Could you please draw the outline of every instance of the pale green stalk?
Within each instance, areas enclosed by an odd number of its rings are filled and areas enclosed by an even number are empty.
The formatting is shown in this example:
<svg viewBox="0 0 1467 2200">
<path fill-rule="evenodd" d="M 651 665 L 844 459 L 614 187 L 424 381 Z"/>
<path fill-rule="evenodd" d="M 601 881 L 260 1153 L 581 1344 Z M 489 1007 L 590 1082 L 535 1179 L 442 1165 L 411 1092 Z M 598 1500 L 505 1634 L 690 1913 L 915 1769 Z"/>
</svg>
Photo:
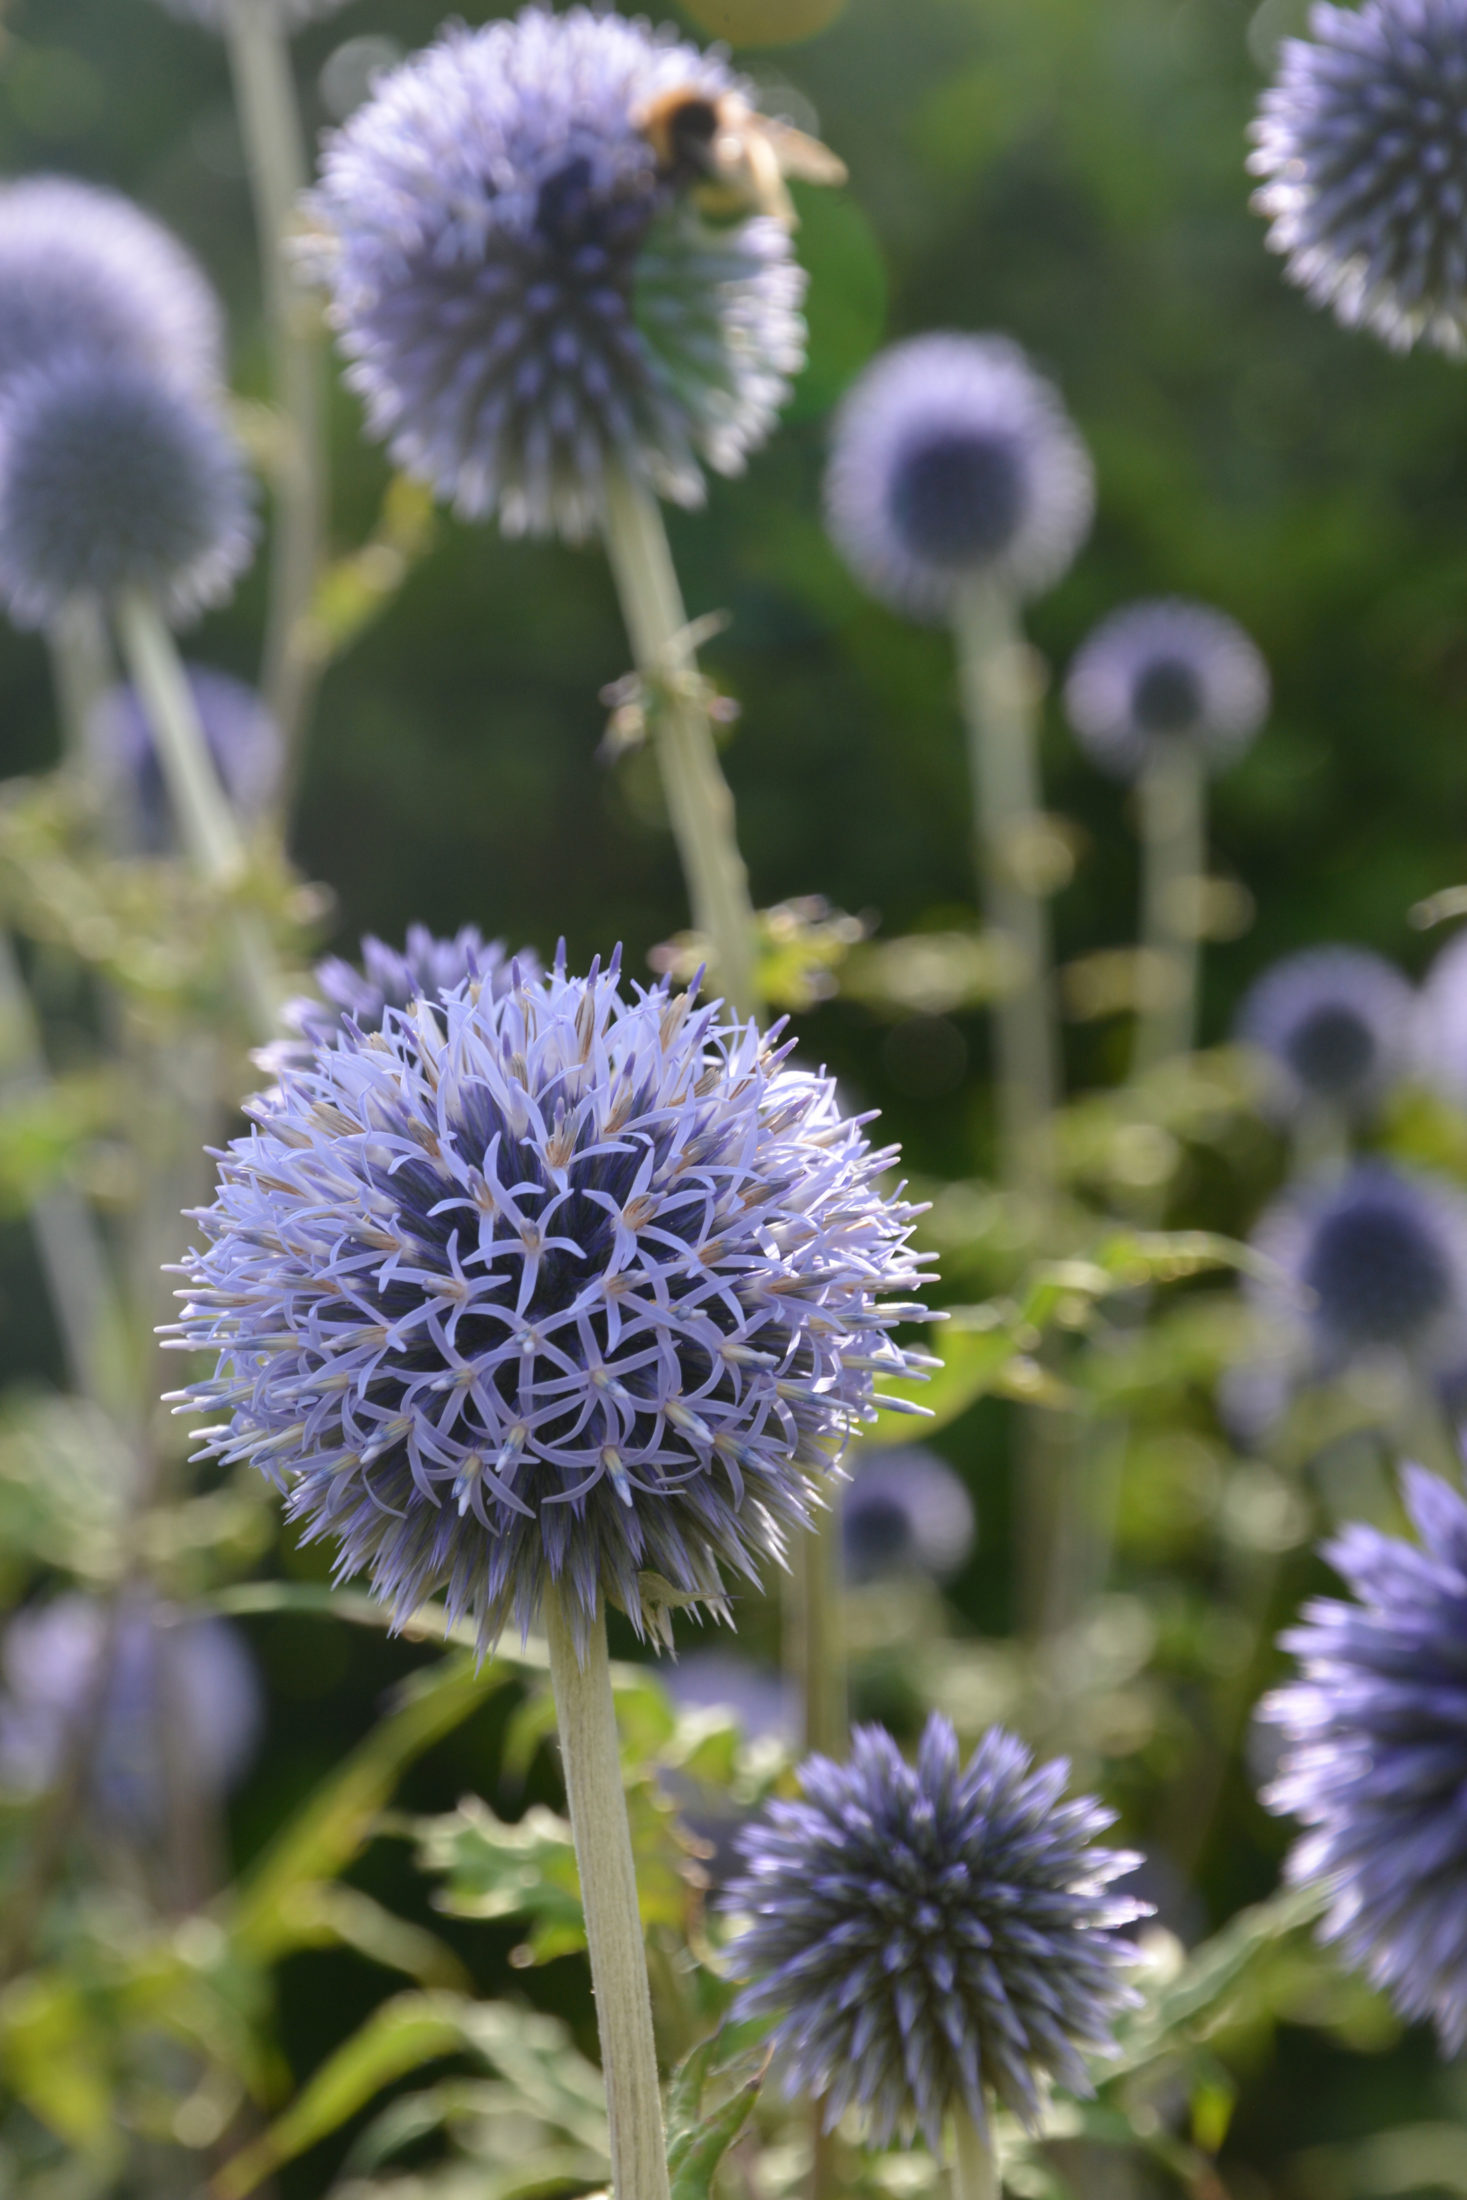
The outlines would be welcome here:
<svg viewBox="0 0 1467 2200">
<path fill-rule="evenodd" d="M 1142 1000 L 1136 1033 L 1133 1072 L 1136 1076 L 1189 1052 L 1195 1041 L 1199 975 L 1200 902 L 1205 872 L 1205 764 L 1198 748 L 1178 739 L 1152 756 L 1138 783 L 1143 845 Z"/>
<path fill-rule="evenodd" d="M 990 2141 L 978 2128 L 967 2107 L 959 2103 L 954 2112 L 954 2157 L 951 2177 L 952 2200 L 1000 2200 L 1001 2185 Z"/>
<path fill-rule="evenodd" d="M 815 1528 L 803 1537 L 794 1578 L 793 1634 L 803 1709 L 804 1751 L 841 1759 L 846 1755 L 849 1734 L 845 1645 L 841 1626 L 840 1541 L 840 1488 L 831 1489 L 827 1511 L 817 1517 Z"/>
<path fill-rule="evenodd" d="M 599 1610 L 582 1658 L 578 1653 L 560 1587 L 552 1585 L 545 1595 L 545 1626 L 568 1803 L 579 1872 L 606 2091 L 615 2200 L 669 2200 L 670 2191 L 650 1995 L 608 1657 L 604 1606 Z"/>
<path fill-rule="evenodd" d="M 67 603 L 49 626 L 47 638 L 66 759 L 76 767 L 86 764 L 90 724 L 97 704 L 112 684 L 113 670 L 104 612 L 95 597 L 79 596 Z"/>
</svg>

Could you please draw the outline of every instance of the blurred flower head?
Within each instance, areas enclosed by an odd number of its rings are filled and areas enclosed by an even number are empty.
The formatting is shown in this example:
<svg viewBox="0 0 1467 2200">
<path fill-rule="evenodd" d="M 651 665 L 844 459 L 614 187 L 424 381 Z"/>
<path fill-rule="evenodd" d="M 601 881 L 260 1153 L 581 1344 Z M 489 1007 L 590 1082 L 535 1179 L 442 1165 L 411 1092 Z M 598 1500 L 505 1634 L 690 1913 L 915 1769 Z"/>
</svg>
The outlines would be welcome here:
<svg viewBox="0 0 1467 2200">
<path fill-rule="evenodd" d="M 1237 622 L 1206 606 L 1174 599 L 1134 604 L 1108 617 L 1090 636 L 1073 663 L 1065 688 L 1066 712 L 1079 741 L 1098 765 L 1119 777 L 1131 778 L 1174 743 L 1191 743 L 1217 772 L 1237 759 L 1261 727 L 1270 703 L 1270 679 L 1259 652 Z"/>
<path fill-rule="evenodd" d="M 882 353 L 858 380 L 839 413 L 824 494 L 831 537 L 862 585 L 895 609 L 934 621 L 950 614 L 965 584 L 987 577 L 1026 596 L 1050 585 L 1064 573 L 1089 529 L 1094 507 L 1094 468 L 1053 387 L 1036 373 L 1018 346 L 1003 338 L 937 334 L 906 341 Z"/>
<path fill-rule="evenodd" d="M 283 31 L 290 32 L 333 15 L 348 4 L 348 0 L 242 0 L 247 9 L 271 18 Z M 169 13 L 220 33 L 227 30 L 230 14 L 240 0 L 160 0 Z"/>
<path fill-rule="evenodd" d="M 1322 1929 L 1408 2019 L 1432 2018 L 1445 2052 L 1456 2055 L 1467 2045 L 1467 1851 L 1462 1832 L 1462 1797 L 1467 1788 L 1467 1505 L 1458 1491 L 1420 1467 L 1407 1467 L 1402 1492 L 1420 1544 L 1412 1544 L 1359 1524 L 1345 1529 L 1324 1551 L 1357 1600 L 1314 1599 L 1281 1642 L 1300 1662 L 1299 1678 L 1264 1700 L 1259 1716 L 1280 1730 L 1283 1746 L 1278 1774 L 1262 1796 L 1268 1807 L 1305 1825 L 1287 1863 L 1291 1881 L 1328 1887 L 1331 1899 Z"/>
<path fill-rule="evenodd" d="M 1310 38 L 1284 40 L 1277 81 L 1264 95 L 1253 131 L 1252 171 L 1264 179 L 1253 204 L 1270 219 L 1269 245 L 1287 258 L 1288 277 L 1347 326 L 1365 326 L 1400 351 L 1422 340 L 1457 357 L 1467 352 L 1467 0 L 1370 0 L 1360 9 L 1315 4 L 1309 13 Z"/>
<path fill-rule="evenodd" d="M 318 963 L 313 974 L 323 999 L 305 996 L 288 1004 L 283 1019 L 301 1038 L 274 1050 L 272 1059 L 308 1066 L 310 1052 L 337 1042 L 349 1024 L 365 1035 L 382 1029 L 388 1008 L 407 1009 L 420 997 L 435 1005 L 469 978 L 498 998 L 518 980 L 537 983 L 543 975 L 534 951 L 521 949 L 511 962 L 502 941 L 487 942 L 476 926 L 464 926 L 453 937 L 438 937 L 422 924 L 408 928 L 404 949 L 399 951 L 371 934 L 363 938 L 361 968 L 335 956 Z"/>
<path fill-rule="evenodd" d="M 752 1579 L 808 1516 L 851 1428 L 870 1416 L 875 1375 L 910 1366 L 889 1330 L 914 1308 L 885 1301 L 920 1282 L 922 1258 L 907 1249 L 913 1210 L 875 1188 L 888 1162 L 838 1110 L 831 1081 L 799 1071 L 759 1033 L 662 986 L 623 997 L 615 970 L 572 979 L 560 964 L 544 978 L 518 971 L 508 992 L 471 978 L 438 1003 L 386 1010 L 380 1032 L 344 1032 L 257 1108 L 257 1128 L 229 1148 L 215 1205 L 200 1215 L 206 1248 L 189 1256 L 181 1343 L 217 1355 L 217 1374 L 184 1393 L 195 1407 L 223 1413 L 207 1447 L 228 1462 L 252 1460 L 290 1492 L 290 1514 L 339 1544 L 338 1573 L 363 1571 L 400 1620 L 437 1590 L 491 1642 L 511 1616 L 527 1630 L 549 1579 L 558 1582 L 582 1637 L 605 1594 L 643 1627 L 664 1631 L 651 1573 L 689 1599 L 722 1609 L 726 1572 Z"/>
<path fill-rule="evenodd" d="M 191 1616 L 137 1595 L 124 1601 L 114 1626 L 105 1604 L 80 1594 L 65 1594 L 44 1605 L 23 1610 L 9 1623 L 0 1655 L 0 1784 L 18 1794 L 41 1793 L 59 1776 L 77 1723 L 89 1714 L 102 1657 L 108 1661 L 92 1775 L 93 1804 L 102 1816 L 141 1832 L 157 1826 L 166 1808 L 169 1750 L 176 1748 L 188 1778 L 210 1795 L 221 1796 L 238 1780 L 252 1757 L 262 1722 L 261 1694 L 253 1663 L 237 1630 L 218 1618 Z"/>
<path fill-rule="evenodd" d="M 149 594 L 170 619 L 180 624 L 227 596 L 253 553 L 251 489 L 241 453 L 221 418 L 206 402 L 149 370 L 76 352 L 13 379 L 0 406 L 0 596 L 17 626 L 47 625 L 74 597 L 115 598 L 126 590 Z"/>
<path fill-rule="evenodd" d="M 915 1765 L 908 1765 L 884 1729 L 856 1729 L 848 1764 L 812 1757 L 801 1767 L 803 1801 L 773 1801 L 738 1839 L 745 1868 L 723 1897 L 742 1925 L 728 1952 L 736 1977 L 752 1979 L 735 2006 L 742 2016 L 772 2014 L 788 2090 L 823 2100 L 828 2129 L 854 2104 L 865 2112 L 873 2145 L 920 2127 L 936 2153 L 946 2112 L 961 2103 L 983 2128 L 986 2090 L 1033 2127 L 1047 2079 L 1083 2095 L 1093 2090 L 1083 2056 L 1107 2051 L 1115 2016 L 1135 2000 L 1122 1975 L 1133 1954 L 1120 1932 L 1142 1909 L 1108 1890 L 1139 1859 L 1096 1845 L 1114 1817 L 1091 1798 L 1064 1800 L 1065 1763 L 1035 1767 L 1029 1750 L 1002 1729 L 991 1729 L 965 1766 L 949 1722 L 931 1717 Z"/>
<path fill-rule="evenodd" d="M 1467 932 L 1461 932 L 1440 949 L 1419 993 L 1415 1035 L 1416 1064 L 1424 1078 L 1443 1097 L 1459 1107 L 1467 1108 Z"/>
<path fill-rule="evenodd" d="M 725 1711 L 752 1741 L 769 1738 L 792 1742 L 800 1729 L 797 1693 L 785 1679 L 732 1650 L 717 1648 L 682 1653 L 667 1669 L 663 1677 L 669 1694 L 680 1711 Z"/>
<path fill-rule="evenodd" d="M 637 22 L 575 6 L 560 16 L 537 5 L 473 33 L 457 27 L 379 83 L 372 97 L 328 143 L 314 209 L 325 234 L 318 254 L 335 324 L 373 433 L 389 441 L 396 460 L 471 517 L 495 512 L 506 532 L 584 536 L 598 521 L 607 466 L 620 466 L 661 495 L 689 506 L 703 500 L 702 463 L 732 474 L 767 437 L 803 359 L 802 276 L 783 226 L 761 217 L 712 228 L 699 218 L 680 184 L 663 171 L 639 120 L 664 95 L 685 89 L 714 103 L 741 83 L 723 60 Z"/>
<path fill-rule="evenodd" d="M 962 1482 L 936 1453 L 919 1445 L 863 1451 L 840 1500 L 841 1540 L 847 1578 L 858 1583 L 890 1575 L 916 1572 L 942 1579 L 960 1570 L 972 1549 L 975 1523 L 972 1501 Z"/>
<path fill-rule="evenodd" d="M 241 819 L 250 824 L 264 815 L 278 785 L 284 753 L 278 728 L 259 694 L 244 682 L 212 668 L 191 664 L 186 668 L 191 694 L 211 757 L 233 807 Z M 167 853 L 176 846 L 174 817 L 147 716 L 133 688 L 121 685 L 107 692 L 95 706 L 87 732 L 99 778 L 127 820 L 127 843 L 148 856 Z"/>
<path fill-rule="evenodd" d="M 1320 1106 L 1354 1118 L 1368 1114 L 1410 1068 L 1415 997 L 1406 979 L 1384 958 L 1362 949 L 1328 945 L 1289 956 L 1268 969 L 1245 996 L 1236 1024 L 1236 1036 L 1269 1057 L 1271 1098 L 1284 1115 Z"/>
<path fill-rule="evenodd" d="M 222 378 L 223 327 L 221 310 L 209 280 L 193 258 L 169 231 L 124 196 L 68 177 L 38 176 L 0 186 L 0 390 L 25 371 L 77 350 L 118 363 L 128 361 L 199 388 L 213 389 Z"/>
</svg>

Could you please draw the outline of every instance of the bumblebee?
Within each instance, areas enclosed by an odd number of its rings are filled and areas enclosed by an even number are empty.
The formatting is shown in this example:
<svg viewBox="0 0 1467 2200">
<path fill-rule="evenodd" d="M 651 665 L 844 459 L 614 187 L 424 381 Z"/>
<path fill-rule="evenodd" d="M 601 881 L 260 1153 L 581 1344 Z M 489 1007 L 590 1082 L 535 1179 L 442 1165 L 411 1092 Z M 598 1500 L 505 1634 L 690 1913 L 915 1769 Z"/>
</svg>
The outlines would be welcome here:
<svg viewBox="0 0 1467 2200">
<path fill-rule="evenodd" d="M 759 112 L 741 94 L 730 92 L 714 99 L 699 87 L 685 87 L 664 92 L 638 112 L 635 124 L 652 148 L 662 179 L 690 192 L 701 210 L 713 217 L 734 218 L 752 211 L 773 217 L 789 228 L 797 227 L 797 216 L 785 182 L 786 176 L 833 187 L 846 181 L 847 167 L 822 143 L 787 123 Z"/>
</svg>

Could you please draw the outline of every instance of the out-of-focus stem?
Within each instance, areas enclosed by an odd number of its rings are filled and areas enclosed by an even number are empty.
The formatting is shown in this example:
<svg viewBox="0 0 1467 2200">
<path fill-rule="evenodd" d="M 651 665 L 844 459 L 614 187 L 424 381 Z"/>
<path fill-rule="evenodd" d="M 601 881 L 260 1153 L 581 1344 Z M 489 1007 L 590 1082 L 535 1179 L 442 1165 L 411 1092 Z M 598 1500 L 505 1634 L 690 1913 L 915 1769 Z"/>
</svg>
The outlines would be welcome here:
<svg viewBox="0 0 1467 2200">
<path fill-rule="evenodd" d="M 991 2144 L 977 2126 L 966 2107 L 959 2104 L 954 2111 L 954 2157 L 951 2183 L 953 2200 L 999 2200 L 1001 2188 Z"/>
<path fill-rule="evenodd" d="M 831 1490 L 828 1509 L 818 1517 L 815 1528 L 803 1537 L 796 1555 L 797 1581 L 793 1619 L 803 1711 L 804 1750 L 841 1760 L 847 1752 L 848 1718 L 845 1651 L 841 1622 L 839 1489 Z"/>
<path fill-rule="evenodd" d="M 1143 853 L 1142 963 L 1144 979 L 1142 1005 L 1136 1032 L 1133 1071 L 1138 1075 L 1189 1051 L 1194 1042 L 1198 1001 L 1200 895 L 1205 872 L 1205 767 L 1198 749 L 1180 739 L 1151 758 L 1139 782 Z"/>
<path fill-rule="evenodd" d="M 608 1658 L 604 1606 L 599 1611 L 582 1656 L 578 1652 L 560 1588 L 552 1584 L 545 1596 L 545 1624 L 570 1818 L 578 1863 L 607 2098 L 615 2200 L 669 2200 L 669 2183 L 650 1996 Z"/>
<path fill-rule="evenodd" d="M 318 666 L 310 615 L 323 553 L 328 490 L 324 349 L 317 310 L 293 277 L 287 231 L 308 178 L 308 162 L 288 42 L 278 11 L 255 0 L 232 0 L 226 22 L 236 101 L 253 196 L 272 353 L 276 405 L 285 439 L 275 480 L 276 519 L 262 688 L 286 744 L 280 813 L 288 815 Z"/>
<path fill-rule="evenodd" d="M 86 764 L 89 728 L 96 705 L 111 684 L 113 671 L 105 618 L 101 605 L 91 595 L 73 598 L 54 619 L 47 635 L 66 758 L 73 766 Z"/>
</svg>

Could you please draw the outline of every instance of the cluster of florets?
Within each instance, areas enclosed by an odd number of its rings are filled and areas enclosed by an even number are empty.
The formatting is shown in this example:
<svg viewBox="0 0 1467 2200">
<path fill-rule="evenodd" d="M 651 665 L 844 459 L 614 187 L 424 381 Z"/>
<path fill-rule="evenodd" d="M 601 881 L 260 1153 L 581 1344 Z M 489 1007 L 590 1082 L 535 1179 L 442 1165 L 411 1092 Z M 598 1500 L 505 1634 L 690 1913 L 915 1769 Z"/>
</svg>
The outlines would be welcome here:
<svg viewBox="0 0 1467 2200">
<path fill-rule="evenodd" d="M 723 1898 L 742 1926 L 729 1950 L 736 1975 L 752 1979 L 737 2004 L 740 2014 L 775 2016 L 773 2037 L 788 2088 L 820 2099 L 830 2129 L 853 2104 L 865 2112 L 874 2144 L 919 2127 L 937 2152 L 947 2111 L 961 2104 L 984 2129 L 988 2092 L 1032 2126 L 1045 2079 L 1084 2095 L 1093 2089 L 1084 2056 L 1110 2047 L 1114 2020 L 1135 1999 L 1123 1976 L 1134 1952 L 1120 1931 L 1146 1908 L 1109 1890 L 1140 1859 L 1096 1845 L 1114 1816 L 1091 1798 L 1065 1799 L 1066 1764 L 1037 1767 L 1015 1737 L 994 1728 L 964 1765 L 950 1724 L 934 1715 L 912 1766 L 881 1728 L 857 1729 L 846 1765 L 815 1756 L 801 1767 L 802 1801 L 774 1801 L 737 1839 L 744 1867 Z"/>
<path fill-rule="evenodd" d="M 217 1202 L 199 1215 L 206 1244 L 188 1259 L 179 1342 L 215 1355 L 217 1373 L 181 1394 L 190 1406 L 224 1413 L 207 1446 L 226 1461 L 253 1461 L 290 1491 L 290 1514 L 338 1542 L 340 1573 L 364 1572 L 401 1620 L 437 1590 L 491 1642 L 508 1619 L 530 1626 L 547 1580 L 558 1582 L 582 1635 L 606 1596 L 655 1627 L 658 1585 L 721 1610 L 729 1572 L 750 1579 L 809 1518 L 851 1429 L 871 1414 L 875 1377 L 913 1365 L 890 1331 L 921 1308 L 884 1298 L 919 1282 L 922 1259 L 907 1248 L 913 1210 L 875 1187 L 888 1161 L 838 1109 L 831 1080 L 803 1072 L 758 1032 L 664 987 L 623 996 L 614 969 L 572 979 L 560 963 L 543 979 L 515 970 L 507 991 L 471 978 L 434 1004 L 386 1010 L 377 1033 L 345 1025 L 309 1068 L 288 1068 L 223 1162 Z"/>
<path fill-rule="evenodd" d="M 1271 1103 L 1286 1116 L 1321 1108 L 1352 1120 L 1369 1114 L 1407 1072 L 1412 1062 L 1415 1001 L 1411 986 L 1387 960 L 1366 950 L 1340 945 L 1305 950 L 1272 966 L 1251 988 L 1237 1017 L 1237 1037 L 1269 1058 Z"/>
<path fill-rule="evenodd" d="M 1072 728 L 1095 762 L 1118 777 L 1131 778 L 1182 743 L 1192 747 L 1214 772 L 1223 769 L 1244 751 L 1264 721 L 1270 702 L 1270 680 L 1261 656 L 1245 632 L 1231 618 L 1207 606 L 1173 599 L 1130 605 L 1101 623 L 1077 655 L 1066 683 L 1065 704 Z"/>
</svg>

